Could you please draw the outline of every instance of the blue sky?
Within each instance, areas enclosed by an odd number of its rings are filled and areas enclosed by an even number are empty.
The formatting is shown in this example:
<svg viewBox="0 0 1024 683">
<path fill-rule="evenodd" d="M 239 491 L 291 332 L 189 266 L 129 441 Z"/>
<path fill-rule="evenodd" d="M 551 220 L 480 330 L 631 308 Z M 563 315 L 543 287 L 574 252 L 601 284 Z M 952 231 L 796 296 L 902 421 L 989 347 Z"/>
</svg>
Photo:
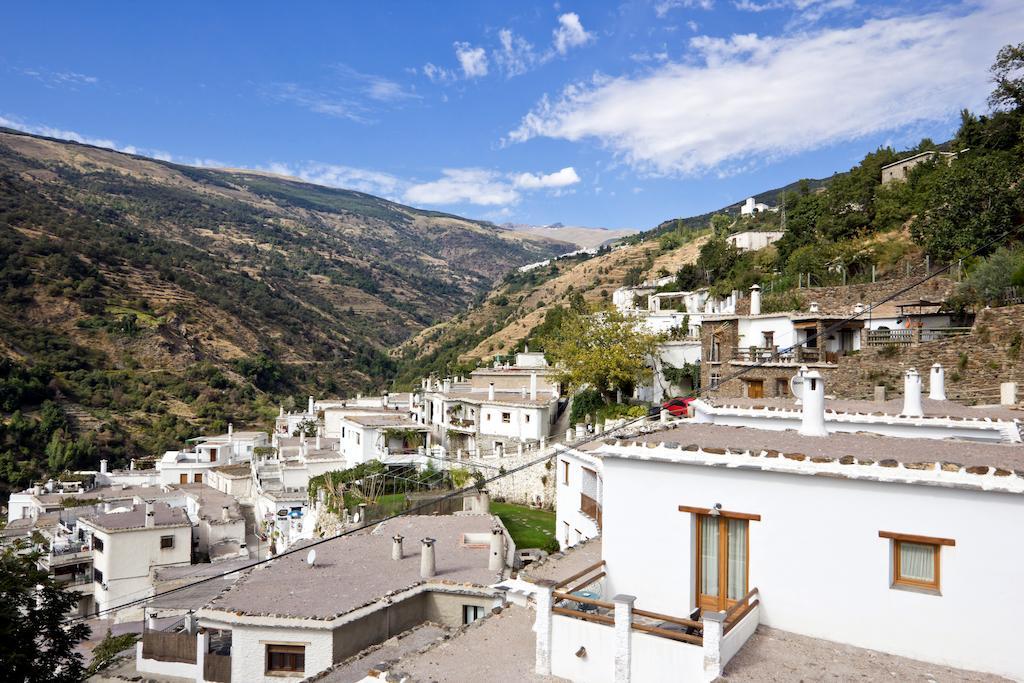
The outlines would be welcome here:
<svg viewBox="0 0 1024 683">
<path fill-rule="evenodd" d="M 848 168 L 877 145 L 911 146 L 924 136 L 948 139 L 963 106 L 982 111 L 989 87 L 987 69 L 1000 45 L 1024 38 L 1024 4 L 1016 0 L 869 2 L 861 0 L 653 0 L 645 2 L 254 3 L 16 3 L 7 7 L 0 29 L 0 124 L 193 164 L 263 169 L 377 194 L 411 204 L 497 221 L 647 228 L 667 218 L 697 214 L 801 177 L 820 177 Z"/>
</svg>

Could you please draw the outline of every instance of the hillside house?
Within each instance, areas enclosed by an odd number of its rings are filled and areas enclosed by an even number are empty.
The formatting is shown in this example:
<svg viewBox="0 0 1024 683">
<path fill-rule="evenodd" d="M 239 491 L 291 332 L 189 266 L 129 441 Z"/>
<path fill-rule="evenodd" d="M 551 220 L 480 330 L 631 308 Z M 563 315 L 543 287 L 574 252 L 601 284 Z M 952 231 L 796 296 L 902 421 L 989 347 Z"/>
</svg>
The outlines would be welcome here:
<svg viewBox="0 0 1024 683">
<path fill-rule="evenodd" d="M 744 231 L 729 235 L 726 239 L 733 247 L 740 251 L 755 251 L 763 249 L 780 240 L 785 233 L 782 231 Z"/>
<path fill-rule="evenodd" d="M 914 167 L 926 162 L 937 159 L 948 164 L 958 157 L 958 153 L 932 150 L 921 152 L 881 167 L 881 180 L 882 184 L 899 181 L 905 181 Z"/>
<path fill-rule="evenodd" d="M 505 578 L 516 549 L 498 519 L 487 514 L 459 514 L 442 516 L 410 516 L 377 525 L 370 533 L 347 536 L 317 547 L 311 564 L 304 552 L 276 559 L 267 566 L 252 571 L 198 612 L 199 632 L 177 634 L 178 640 L 189 643 L 185 656 L 179 647 L 157 652 L 160 636 L 139 645 L 136 662 L 138 672 L 178 676 L 204 680 L 211 668 L 222 672 L 220 680 L 249 681 L 298 681 L 318 673 L 370 646 L 429 621 L 454 628 L 475 620 L 503 603 L 502 591 L 491 587 Z"/>
<path fill-rule="evenodd" d="M 758 203 L 754 197 L 748 197 L 740 207 L 740 213 L 741 217 L 746 216 L 752 216 L 759 213 L 774 211 L 778 211 L 778 207 L 772 207 L 764 203 L 759 202 Z"/>
<path fill-rule="evenodd" d="M 185 495 L 185 509 L 193 529 L 193 546 L 197 555 L 208 558 L 212 563 L 242 557 L 248 557 L 246 538 L 245 522 L 236 499 L 232 496 L 205 484 L 191 484 L 179 486 Z"/>
<path fill-rule="evenodd" d="M 147 594 L 152 588 L 152 571 L 160 567 L 190 565 L 192 558 L 192 537 L 191 524 L 184 509 L 170 506 L 164 502 L 134 503 L 129 509 L 91 514 L 79 518 L 77 524 L 80 541 L 91 549 L 95 609 L 101 611 Z"/>
<path fill-rule="evenodd" d="M 635 680 L 647 680 L 668 661 L 684 680 L 713 680 L 759 625 L 924 661 L 1020 679 L 1024 669 L 1016 651 L 1016 607 L 1024 598 L 1024 588 L 1016 578 L 1015 548 L 1005 543 L 1024 522 L 1024 479 L 1019 470 L 1024 454 L 1017 421 L 1005 409 L 971 408 L 922 399 L 919 376 L 908 373 L 907 396 L 898 414 L 868 412 L 857 402 L 825 402 L 826 382 L 814 371 L 805 376 L 798 422 L 790 408 L 738 407 L 709 416 L 714 422 L 678 421 L 584 447 L 576 459 L 599 464 L 603 564 L 591 569 L 601 582 L 577 576 L 563 589 L 542 586 L 538 599 L 538 671 L 575 680 L 612 681 L 625 666 Z M 1000 597 L 986 609 L 986 628 L 975 632 L 948 628 L 976 603 L 977 586 L 999 586 Z M 560 452 L 558 468 L 569 461 L 571 488 L 574 463 Z M 631 636 L 616 638 L 620 623 Z M 581 647 L 594 657 L 573 657 Z"/>
<path fill-rule="evenodd" d="M 232 425 L 228 425 L 228 433 L 222 435 L 198 437 L 189 441 L 190 445 L 185 450 L 167 451 L 155 466 L 160 478 L 160 484 L 199 484 L 204 483 L 212 469 L 219 466 L 247 462 L 251 460 L 256 448 L 269 446 L 269 436 L 263 431 L 234 431 Z"/>
<path fill-rule="evenodd" d="M 421 386 L 423 398 L 418 407 L 417 420 L 430 428 L 434 440 L 441 442 L 450 453 L 483 451 L 488 452 L 535 445 L 548 438 L 559 411 L 559 385 L 554 380 L 554 371 L 539 353 L 519 353 L 513 365 L 502 365 L 474 370 L 467 381 L 460 378 L 449 378 L 442 380 L 424 379 Z"/>
</svg>

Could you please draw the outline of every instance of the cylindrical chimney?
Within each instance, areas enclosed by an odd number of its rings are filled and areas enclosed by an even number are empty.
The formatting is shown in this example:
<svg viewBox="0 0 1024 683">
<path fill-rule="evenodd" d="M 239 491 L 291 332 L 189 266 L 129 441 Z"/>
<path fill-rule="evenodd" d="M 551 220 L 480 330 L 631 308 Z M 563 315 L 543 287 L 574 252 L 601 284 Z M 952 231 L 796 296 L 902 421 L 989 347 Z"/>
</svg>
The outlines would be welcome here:
<svg viewBox="0 0 1024 683">
<path fill-rule="evenodd" d="M 230 515 L 228 506 L 222 506 L 221 516 L 222 522 L 226 522 L 230 521 Z"/>
<path fill-rule="evenodd" d="M 941 364 L 936 363 L 931 367 L 930 378 L 930 389 L 929 398 L 932 400 L 937 400 L 941 401 L 946 399 L 944 383 L 944 370 Z"/>
<path fill-rule="evenodd" d="M 450 393 L 451 389 L 451 378 L 447 378 L 443 380 L 443 392 L 446 393 Z"/>
<path fill-rule="evenodd" d="M 490 381 L 488 391 L 488 401 L 494 401 L 495 397 L 495 390 L 494 383 Z"/>
<path fill-rule="evenodd" d="M 393 538 L 392 555 L 392 560 L 399 560 L 403 559 L 403 538 L 400 534 L 396 534 Z"/>
<path fill-rule="evenodd" d="M 309 395 L 308 400 L 308 411 L 306 411 L 310 414 L 314 414 L 314 397 Z"/>
<path fill-rule="evenodd" d="M 504 553 L 505 549 L 504 536 L 501 528 L 496 527 L 492 529 L 492 535 L 490 541 L 490 549 L 488 569 L 494 571 L 500 571 L 504 568 L 505 562 Z"/>
<path fill-rule="evenodd" d="M 421 550 L 421 563 L 420 572 L 421 578 L 426 579 L 434 577 L 436 572 L 435 555 L 434 545 L 435 539 L 427 537 L 421 540 L 422 545 Z"/>
<path fill-rule="evenodd" d="M 923 409 L 921 397 L 921 377 L 915 368 L 911 368 L 906 371 L 904 379 L 904 404 L 902 415 L 912 417 L 923 417 Z"/>
<path fill-rule="evenodd" d="M 537 400 L 538 377 L 536 372 L 531 372 L 530 377 L 530 400 Z"/>
<path fill-rule="evenodd" d="M 228 425 L 228 429 L 227 433 L 230 440 L 233 435 L 233 423 L 229 423 Z"/>
<path fill-rule="evenodd" d="M 824 383 L 820 373 L 815 370 L 809 370 L 803 377 L 802 416 L 802 421 L 799 433 L 806 436 L 827 436 L 828 432 L 824 421 Z"/>
<path fill-rule="evenodd" d="M 753 284 L 750 289 L 750 315 L 760 315 L 761 311 L 761 287 L 757 284 Z"/>
<path fill-rule="evenodd" d="M 108 459 L 100 459 L 100 468 L 99 472 L 102 474 L 108 474 Z"/>
</svg>

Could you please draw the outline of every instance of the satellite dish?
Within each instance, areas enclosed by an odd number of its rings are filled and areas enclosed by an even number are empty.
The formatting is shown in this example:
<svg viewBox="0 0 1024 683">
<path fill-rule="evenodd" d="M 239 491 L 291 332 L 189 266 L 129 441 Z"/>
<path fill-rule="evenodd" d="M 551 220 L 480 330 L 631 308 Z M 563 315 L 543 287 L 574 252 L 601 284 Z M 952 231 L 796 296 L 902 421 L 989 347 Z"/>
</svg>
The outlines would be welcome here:
<svg viewBox="0 0 1024 683">
<path fill-rule="evenodd" d="M 804 386 L 804 376 L 808 371 L 807 366 L 801 366 L 798 371 L 797 374 L 790 378 L 790 391 L 795 398 L 797 403 L 800 403 L 803 396 Z"/>
<path fill-rule="evenodd" d="M 306 563 L 311 567 L 314 566 L 316 558 L 316 549 L 311 549 L 307 555 Z"/>
</svg>

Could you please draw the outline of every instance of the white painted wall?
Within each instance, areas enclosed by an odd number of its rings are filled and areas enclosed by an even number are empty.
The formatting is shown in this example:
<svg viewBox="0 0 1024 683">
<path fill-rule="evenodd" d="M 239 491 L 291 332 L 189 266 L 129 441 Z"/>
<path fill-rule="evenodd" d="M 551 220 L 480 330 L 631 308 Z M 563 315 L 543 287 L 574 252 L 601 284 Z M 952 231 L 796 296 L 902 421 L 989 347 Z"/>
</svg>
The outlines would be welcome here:
<svg viewBox="0 0 1024 683">
<path fill-rule="evenodd" d="M 333 643 L 333 632 L 329 630 L 320 630 L 278 627 L 263 627 L 232 624 L 230 628 L 232 632 L 231 676 L 233 681 L 282 683 L 288 681 L 299 681 L 332 665 Z M 305 645 L 305 674 L 296 676 L 291 676 L 276 674 L 268 677 L 265 672 L 267 643 Z"/>
<path fill-rule="evenodd" d="M 612 626 L 588 622 L 583 620 L 556 614 L 552 616 L 551 649 L 552 674 L 572 681 L 591 683 L 614 683 L 614 661 L 615 651 L 614 630 Z M 586 651 L 586 657 L 577 657 L 576 653 L 582 646 Z"/>
<path fill-rule="evenodd" d="M 690 514 L 677 511 L 680 504 L 709 508 L 720 502 L 725 510 L 762 514 L 762 521 L 750 523 L 750 586 L 761 589 L 761 623 L 784 630 L 942 664 L 1024 679 L 1024 659 L 1019 656 L 1019 606 L 1024 603 L 1024 587 L 1019 574 L 1024 552 L 1018 541 L 1024 521 L 1024 496 L 992 492 L 656 462 L 604 458 L 603 554 L 609 568 L 607 594 L 625 593 L 637 595 L 636 607 L 685 617 L 694 605 L 694 522 Z M 956 539 L 956 546 L 941 549 L 942 596 L 890 588 L 891 541 L 878 537 L 879 530 Z"/>
<path fill-rule="evenodd" d="M 751 318 L 747 317 L 738 319 L 739 348 L 747 348 L 751 346 L 763 347 L 763 332 L 774 332 L 773 345 L 781 348 L 793 346 L 797 340 L 794 326 L 792 321 L 786 314 L 777 316 Z M 723 349 L 723 354 L 727 350 Z"/>
<path fill-rule="evenodd" d="M 481 405 L 480 435 L 485 436 L 492 436 L 517 439 L 525 441 L 531 440 L 536 441 L 548 435 L 547 408 L 517 407 L 486 404 Z M 507 423 L 503 422 L 502 413 L 508 413 L 511 420 Z"/>
<path fill-rule="evenodd" d="M 699 682 L 703 679 L 704 663 L 704 652 L 702 647 L 634 630 L 631 635 L 632 644 L 631 679 L 632 683 L 651 683 L 670 680 Z"/>
<path fill-rule="evenodd" d="M 191 528 L 187 526 L 179 527 L 156 527 L 110 533 L 82 524 L 104 543 L 104 550 L 93 550 L 93 567 L 101 571 L 106 590 L 97 582 L 95 586 L 94 596 L 98 610 L 103 610 L 139 597 L 145 597 L 145 592 L 152 589 L 150 568 L 187 565 L 191 563 Z M 160 537 L 174 535 L 174 547 L 169 549 L 160 549 Z"/>
<path fill-rule="evenodd" d="M 598 489 L 596 499 L 599 503 L 602 497 L 600 477 L 601 467 L 600 462 L 575 450 L 566 450 L 558 449 L 553 474 L 556 478 L 556 536 L 563 550 L 580 542 L 601 535 L 596 521 L 583 514 L 580 508 L 580 498 L 584 477 L 583 467 L 586 467 L 598 473 Z M 565 483 L 565 463 L 569 464 L 568 484 Z"/>
</svg>

